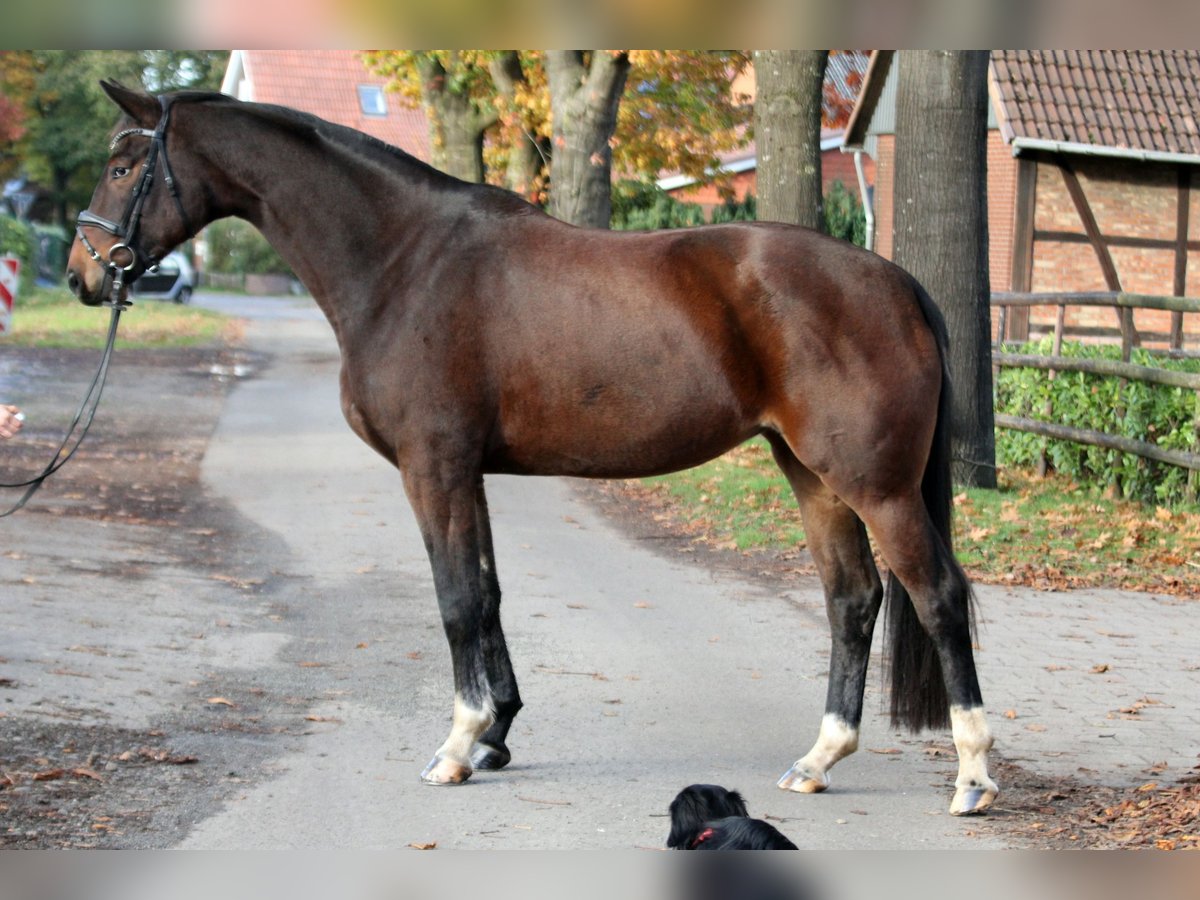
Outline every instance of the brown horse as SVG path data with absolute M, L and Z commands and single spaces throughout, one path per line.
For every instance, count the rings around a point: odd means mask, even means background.
M 797 792 L 823 791 L 832 765 L 856 749 L 871 636 L 884 593 L 867 539 L 868 529 L 888 566 L 893 721 L 914 730 L 951 723 L 960 762 L 952 813 L 982 812 L 998 793 L 985 768 L 990 739 L 973 662 L 969 585 L 951 553 L 945 328 L 932 302 L 910 275 L 873 254 L 802 228 L 760 222 L 648 233 L 614 233 L 567 226 L 504 190 L 460 182 L 364 134 L 295 111 L 192 92 L 155 98 L 105 83 L 106 91 L 125 113 L 69 261 L 68 284 L 84 303 L 119 300 L 129 280 L 212 220 L 237 215 L 258 227 L 303 280 L 331 323 L 341 348 L 341 404 L 352 430 L 399 469 L 427 548 L 454 670 L 453 728 L 421 776 L 434 785 L 463 782 L 476 769 L 500 769 L 511 759 L 506 737 L 521 704 L 500 621 L 500 594 L 483 486 L 485 472 L 624 478 L 668 472 L 703 462 L 758 434 L 766 437 L 800 504 L 809 545 L 824 584 L 833 637 L 827 704 L 817 742 L 778 783 Z

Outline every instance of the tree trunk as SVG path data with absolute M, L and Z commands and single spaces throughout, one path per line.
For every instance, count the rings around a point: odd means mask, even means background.
M 791 50 L 754 51 L 754 63 L 757 88 L 754 110 L 755 137 L 757 152 L 757 215 L 759 219 L 797 224 L 820 230 L 825 230 L 823 203 L 820 141 L 823 87 L 828 51 Z
M 484 133 L 495 121 L 495 116 L 482 114 L 468 95 L 455 89 L 448 73 L 439 60 L 431 55 L 420 61 L 421 93 L 429 117 L 431 145 L 431 165 L 466 182 L 480 183 L 484 181 L 483 141 Z
M 899 78 L 897 99 L 894 222 L 895 261 L 914 275 L 926 288 L 944 314 L 950 340 L 949 365 L 953 388 L 952 419 L 953 469 L 955 482 L 967 486 L 996 487 L 990 331 L 990 298 L 986 174 L 987 77 L 988 51 L 899 51 Z
M 539 184 L 545 168 L 545 161 L 549 156 L 549 147 L 544 140 L 536 136 L 528 123 L 519 122 L 520 129 L 510 142 L 505 178 L 505 187 L 526 199 L 535 202 Z M 517 86 L 526 81 L 517 51 L 506 51 L 491 62 L 490 72 L 498 93 L 506 99 L 510 110 L 515 110 Z M 512 111 L 512 115 L 519 117 L 520 111 Z
M 609 142 L 616 128 L 617 112 L 630 66 L 627 52 L 586 51 L 547 51 L 547 65 L 552 111 L 552 151 L 549 213 L 571 224 L 608 228 L 611 216 L 611 174 L 612 150 Z

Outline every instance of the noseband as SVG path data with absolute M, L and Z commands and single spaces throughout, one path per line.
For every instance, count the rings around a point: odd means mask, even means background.
M 191 233 L 190 223 L 181 201 L 178 189 L 168 161 L 165 138 L 171 110 L 170 98 L 162 95 L 159 99 L 162 106 L 162 115 L 155 129 L 132 128 L 121 131 L 113 139 L 110 145 L 110 156 L 120 141 L 128 137 L 138 135 L 150 137 L 151 144 L 120 222 L 115 222 L 85 209 L 77 217 L 76 233 L 83 246 L 93 260 L 105 269 L 105 279 L 101 294 L 107 304 L 112 305 L 118 303 L 126 274 L 136 266 L 138 257 L 135 247 L 143 206 L 151 191 L 155 174 L 160 161 L 164 179 L 187 233 Z M 84 234 L 83 228 L 88 226 L 97 227 L 120 239 L 109 250 L 106 260 Z M 161 261 L 146 256 L 147 269 Z M 130 258 L 125 262 L 119 262 L 117 257 L 126 255 Z

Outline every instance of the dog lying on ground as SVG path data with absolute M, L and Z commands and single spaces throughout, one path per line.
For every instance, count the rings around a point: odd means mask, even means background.
M 726 850 L 799 849 L 788 838 L 767 822 L 749 818 L 746 805 L 740 794 L 717 785 L 705 784 L 693 784 L 683 789 L 670 804 L 671 829 L 667 841 L 668 849 L 699 850 Z

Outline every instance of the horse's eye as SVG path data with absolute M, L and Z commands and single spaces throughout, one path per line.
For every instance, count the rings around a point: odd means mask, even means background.
M 112 178 L 116 179 L 124 177 L 129 173 L 129 168 L 118 166 L 112 169 Z

